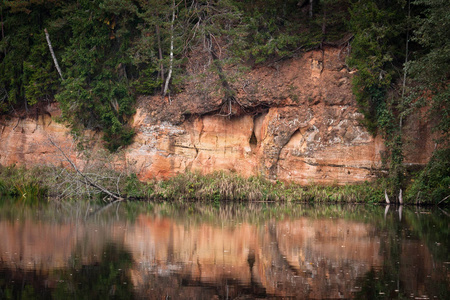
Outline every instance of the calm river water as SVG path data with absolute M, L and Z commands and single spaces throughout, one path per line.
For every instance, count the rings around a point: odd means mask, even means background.
M 206 204 L 120 203 L 104 207 L 83 203 L 65 203 L 29 206 L 20 201 L 0 200 L 0 299 L 248 299 L 261 298 L 306 299 L 450 299 L 450 210 L 390 206 L 277 204 L 235 204 L 213 205 Z

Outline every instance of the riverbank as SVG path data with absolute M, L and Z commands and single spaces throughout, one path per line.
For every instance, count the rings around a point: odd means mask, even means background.
M 99 174 L 87 173 L 95 184 L 102 187 L 123 200 L 199 201 L 204 202 L 247 201 L 251 202 L 264 201 L 330 202 L 347 203 L 381 203 L 385 202 L 384 193 L 384 185 L 381 180 L 359 184 L 339 186 L 338 185 L 324 186 L 311 183 L 306 186 L 278 181 L 270 181 L 260 176 L 244 178 L 238 175 L 221 172 L 204 175 L 197 173 L 184 173 L 164 181 L 156 181 L 142 182 L 138 180 L 135 174 L 126 175 L 111 171 L 99 170 Z M 97 199 L 113 202 L 113 198 L 89 183 L 87 179 L 74 172 L 70 172 L 66 169 L 53 167 L 44 167 L 27 169 L 11 166 L 9 167 L 0 167 L 0 194 L 16 197 L 26 200 L 31 199 L 45 199 L 52 198 L 65 200 L 78 198 Z

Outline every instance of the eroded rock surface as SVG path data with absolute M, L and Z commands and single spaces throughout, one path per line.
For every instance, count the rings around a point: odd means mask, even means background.
M 133 125 L 137 133 L 133 144 L 127 148 L 124 159 L 143 180 L 168 178 L 182 172 L 197 170 L 206 173 L 223 170 L 240 174 L 244 176 L 262 175 L 273 180 L 283 180 L 301 183 L 345 184 L 371 180 L 382 165 L 383 143 L 381 138 L 372 136 L 361 124 L 362 115 L 358 111 L 351 90 L 351 73 L 345 67 L 341 49 L 330 48 L 323 51 L 316 51 L 266 67 L 254 68 L 232 87 L 236 90 L 236 103 L 229 109 L 233 111 L 233 116 L 221 116 L 222 101 L 212 93 L 198 91 L 199 80 L 188 83 L 185 92 L 169 99 L 157 96 L 140 98 Z M 56 151 L 47 141 L 49 135 L 64 147 L 69 147 L 72 141 L 67 128 L 53 121 L 47 114 L 36 119 L 2 118 L 1 123 L 0 165 L 9 165 L 14 163 L 29 166 L 39 164 L 58 164 L 61 160 Z M 421 121 L 420 116 L 412 116 L 405 126 L 409 141 L 406 155 L 407 163 L 425 164 L 433 148 L 429 127 Z M 52 106 L 47 110 L 53 116 L 58 114 L 58 108 Z

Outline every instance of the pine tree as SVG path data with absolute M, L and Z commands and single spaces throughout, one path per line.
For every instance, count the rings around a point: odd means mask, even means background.
M 3 1 L 0 5 L 1 25 L 0 48 L 0 100 L 0 113 L 18 105 L 26 109 L 30 106 L 42 101 L 51 101 L 59 86 L 60 82 L 45 40 L 44 28 L 51 25 L 61 14 L 61 7 L 64 1 L 57 0 L 47 1 Z M 55 47 L 58 56 L 67 39 L 62 35 L 56 39 Z
M 126 53 L 128 43 L 135 33 L 136 9 L 132 3 L 114 0 L 104 1 L 93 1 L 81 0 L 76 3 L 66 6 L 66 16 L 71 32 L 70 44 L 66 47 L 62 61 L 67 77 L 63 83 L 63 89 L 57 96 L 63 112 L 63 118 L 70 123 L 75 131 L 86 129 L 103 130 L 107 148 L 113 151 L 119 147 L 130 143 L 133 135 L 133 130 L 127 126 L 127 120 L 133 113 L 134 97 L 130 91 L 128 79 L 131 62 L 129 57 Z

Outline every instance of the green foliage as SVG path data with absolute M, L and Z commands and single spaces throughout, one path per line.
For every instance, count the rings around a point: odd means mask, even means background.
M 349 11 L 352 1 L 346 0 L 320 0 L 317 6 L 317 11 L 315 15 L 315 22 L 317 27 L 320 28 L 323 42 L 331 42 L 338 41 L 343 38 L 348 31 L 348 21 L 350 18 Z
M 450 60 L 450 16 L 448 13 L 448 7 L 440 0 L 418 0 L 411 2 L 421 10 L 421 14 L 418 14 L 415 19 L 416 24 L 416 28 L 414 32 L 414 40 L 424 47 L 423 54 L 413 61 L 410 67 L 415 79 L 420 80 L 421 84 L 426 84 L 433 92 L 440 91 L 447 88 L 448 80 Z
M 448 7 L 440 1 L 432 0 L 417 0 L 412 3 L 423 9 L 423 13 L 415 19 L 417 28 L 415 31 L 414 39 L 423 47 L 422 54 L 410 63 L 409 66 L 412 76 L 419 84 L 417 88 L 419 92 L 431 106 L 431 118 L 438 121 L 436 128 L 442 136 L 442 141 L 448 145 L 450 126 L 450 85 L 449 81 L 450 73 L 450 14 L 448 14 Z
M 288 57 L 302 49 L 307 50 L 320 46 L 324 42 L 333 42 L 341 38 L 346 32 L 345 26 L 349 1 L 345 0 L 335 0 L 313 1 L 313 16 L 309 17 L 309 1 L 279 1 L 271 0 L 269 1 L 234 1 L 237 8 L 241 11 L 243 23 L 247 24 L 246 29 L 246 39 L 239 50 L 241 55 L 252 60 L 258 64 L 270 59 Z
M 137 176 L 134 173 L 126 177 L 125 187 L 124 191 L 128 198 L 142 198 L 144 189 L 143 184 L 138 180 Z
M 165 83 L 171 64 L 172 76 L 168 90 L 174 93 L 182 89 L 185 62 L 190 53 L 203 47 L 206 54 L 213 46 L 220 55 L 211 66 L 214 73 L 221 73 L 213 88 L 232 95 L 230 87 L 223 89 L 225 82 L 233 85 L 243 64 L 242 58 L 252 58 L 259 63 L 269 57 L 288 57 L 292 51 L 317 45 L 324 40 L 324 32 L 320 29 L 326 23 L 330 33 L 336 28 L 342 27 L 347 0 L 320 1 L 314 4 L 314 18 L 298 18 L 298 14 L 308 16 L 307 9 L 298 5 L 298 1 L 236 1 L 226 0 L 216 1 L 194 0 L 177 3 L 169 0 L 145 0 L 127 1 L 111 0 L 51 1 L 4 1 L 0 7 L 4 22 L 0 44 L 0 108 L 3 112 L 12 107 L 31 105 L 56 99 L 61 105 L 64 120 L 80 135 L 85 128 L 103 132 L 107 148 L 113 151 L 131 142 L 133 134 L 127 123 L 133 112 L 133 106 L 137 94 L 151 94 L 159 92 Z M 56 71 L 44 34 L 43 28 L 47 28 L 65 80 L 61 81 Z M 220 69 L 231 64 L 236 66 L 233 74 Z M 172 13 L 177 17 L 172 23 Z M 169 57 L 173 51 L 173 63 Z
M 54 299 L 70 298 L 77 299 L 107 299 L 111 298 L 118 299 L 134 299 L 132 284 L 129 271 L 133 261 L 131 253 L 129 252 L 120 245 L 114 243 L 110 243 L 105 245 L 103 249 L 101 249 L 102 257 L 97 259 L 96 263 L 87 263 L 78 259 L 83 251 L 82 245 L 78 245 L 72 254 L 73 260 L 68 263 L 68 268 L 56 270 L 55 275 L 61 278 L 52 293 Z
M 55 97 L 61 104 L 64 120 L 68 121 L 75 129 L 101 129 L 104 133 L 104 139 L 109 150 L 114 151 L 120 147 L 132 143 L 133 130 L 127 126 L 127 120 L 134 112 L 134 97 L 129 89 L 127 70 L 131 63 L 130 59 L 126 54 L 126 47 L 127 41 L 133 33 L 134 20 L 130 16 L 133 6 L 118 6 L 117 1 L 78 1 L 77 5 L 67 8 L 66 17 L 72 33 L 70 44 L 66 49 L 62 59 L 67 79 L 63 83 L 63 90 Z
M 327 202 L 364 203 L 376 203 L 384 201 L 383 190 L 380 184 L 366 183 L 359 185 L 337 186 L 324 186 L 312 185 L 305 187 L 294 184 L 279 182 L 271 182 L 261 177 L 251 177 L 246 179 L 235 175 L 222 172 L 215 172 L 215 173 L 203 176 L 198 173 L 192 173 L 180 174 L 173 178 L 159 183 L 154 183 L 153 193 L 148 195 L 151 198 L 170 200 L 196 200 L 212 202 L 214 203 L 226 201 L 276 201 Z
M 299 24 L 293 21 L 293 15 L 299 9 L 296 5 L 296 1 L 286 1 L 282 3 L 278 1 L 253 1 L 253 6 L 246 3 L 241 4 L 244 15 L 244 21 L 248 26 L 248 46 L 244 53 L 255 60 L 255 64 L 265 61 L 267 58 L 275 56 L 285 56 L 289 51 L 294 49 L 302 37 L 297 34 L 292 33 L 299 33 Z
M 156 75 L 157 77 L 158 69 L 151 65 L 139 71 L 139 79 L 135 80 L 132 84 L 132 88 L 134 89 L 136 93 L 144 95 L 150 95 L 154 94 L 159 90 L 163 83 L 161 78 L 155 79 Z
M 52 98 L 59 84 L 59 80 L 56 70 L 53 65 L 44 34 L 43 29 L 48 26 L 50 21 L 49 16 L 56 18 L 60 16 L 60 8 L 62 1 L 54 0 L 52 1 L 3 1 L 0 5 L 0 11 L 2 18 L 2 30 L 0 40 L 0 82 L 0 113 L 7 111 L 11 106 L 26 105 L 33 105 L 40 101 L 48 101 Z M 54 44 L 56 49 L 66 40 L 61 36 Z
M 44 182 L 43 178 L 40 178 L 41 171 L 39 169 L 27 170 L 15 166 L 5 167 L 0 167 L 0 196 L 7 196 L 15 198 L 18 201 L 30 204 L 36 204 L 46 200 L 48 193 L 48 187 Z
M 306 200 L 314 202 L 335 202 L 339 203 L 343 202 L 352 203 L 378 203 L 383 201 L 383 191 L 381 182 L 364 182 L 366 183 L 352 185 L 338 186 L 329 186 L 311 185 L 306 188 L 306 193 L 303 200 Z
M 419 174 L 411 188 L 410 193 L 411 201 L 416 201 L 428 203 L 438 203 L 450 194 L 450 85 L 449 81 L 450 75 L 450 15 L 446 4 L 438 0 L 417 0 L 412 3 L 422 12 L 415 17 L 415 27 L 413 39 L 422 47 L 416 57 L 407 66 L 415 83 L 413 96 L 419 99 L 418 103 L 427 106 L 429 110 L 429 121 L 436 126 L 433 128 L 438 137 L 436 141 L 438 145 L 437 149 L 424 171 Z M 448 197 L 445 202 L 449 204 Z
M 430 107 L 430 120 L 434 120 L 437 124 L 434 129 L 440 134 L 439 144 L 443 147 L 449 147 L 450 133 L 450 85 L 449 81 L 450 75 L 450 14 L 448 14 L 448 7 L 439 0 L 417 0 L 412 3 L 421 8 L 423 12 L 415 18 L 416 26 L 414 33 L 414 40 L 420 44 L 423 48 L 420 54 L 417 58 L 408 64 L 409 71 L 416 82 L 415 91 L 415 96 L 422 98 L 424 104 Z
M 351 6 L 349 26 L 355 35 L 352 44 L 352 52 L 348 60 L 349 65 L 357 69 L 357 73 L 353 79 L 353 90 L 361 111 L 365 117 L 363 122 L 371 133 L 381 135 L 385 141 L 386 151 L 384 155 L 384 165 L 389 168 L 389 175 L 386 181 L 386 188 L 390 194 L 397 194 L 399 190 L 404 187 L 403 147 L 402 134 L 402 122 L 408 112 L 406 108 L 410 101 L 406 99 L 404 85 L 402 92 L 400 86 L 394 84 L 405 74 L 404 64 L 409 54 L 406 50 L 412 48 L 411 43 L 406 41 L 410 33 L 410 16 L 411 10 L 407 1 L 391 1 L 369 0 L 367 1 L 355 1 Z
M 174 201 L 190 201 L 195 200 L 205 202 L 241 201 L 245 202 L 264 201 L 291 202 L 291 201 L 310 202 L 369 203 L 384 202 L 383 192 L 384 188 L 381 182 L 371 183 L 367 182 L 359 185 L 333 186 L 326 186 L 312 185 L 305 187 L 292 183 L 272 182 L 260 177 L 254 177 L 244 178 L 237 175 L 223 172 L 216 172 L 206 175 L 188 172 L 163 181 L 155 181 L 146 183 L 140 182 L 134 173 L 125 176 L 110 169 L 101 162 L 102 158 L 96 157 L 92 163 L 87 163 L 88 167 L 85 171 L 96 182 L 111 191 L 115 192 L 128 199 L 150 199 Z M 48 194 L 57 197 L 67 196 L 68 190 L 76 188 L 75 194 L 70 194 L 69 197 L 89 197 L 99 192 L 97 191 L 83 191 L 76 187 L 79 179 L 68 170 L 57 168 L 38 168 L 31 170 L 12 167 L 0 169 L 0 192 L 6 195 L 16 195 L 20 197 L 26 192 L 30 195 L 34 195 L 33 189 L 37 191 L 35 196 L 43 200 Z
M 5 195 L 9 193 L 8 191 L 9 189 L 6 183 L 1 179 L 0 180 L 0 195 Z
M 370 0 L 368 1 L 358 1 L 353 3 L 350 12 L 351 17 L 349 21 L 349 26 L 354 35 L 354 39 L 352 42 L 352 51 L 348 63 L 358 71 L 353 80 L 353 90 L 357 101 L 365 118 L 366 126 L 371 132 L 375 133 L 380 123 L 390 122 L 383 115 L 383 108 L 380 108 L 385 101 L 388 90 L 395 76 L 395 66 L 402 62 L 404 45 L 402 36 L 404 35 L 404 24 L 406 17 L 406 13 L 403 7 L 403 1 L 394 1 L 394 2 Z
M 138 0 L 136 4 L 136 16 L 140 21 L 136 23 L 138 34 L 133 40 L 127 51 L 138 74 L 133 83 L 136 92 L 142 94 L 152 94 L 162 91 L 165 80 L 168 70 L 170 50 L 171 24 L 172 6 L 174 1 L 166 0 Z M 175 25 L 174 42 L 174 53 L 175 57 L 174 62 L 174 72 L 173 77 L 177 78 L 183 72 L 180 66 L 183 49 L 183 27 L 178 21 Z
M 436 151 L 425 169 L 417 176 L 408 192 L 408 197 L 410 201 L 416 203 L 437 204 L 444 200 L 442 204 L 449 204 L 450 202 L 450 176 L 450 149 Z

